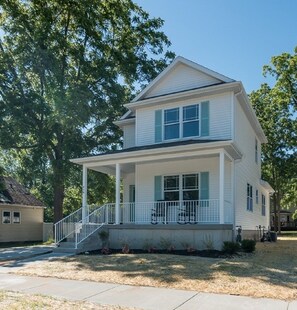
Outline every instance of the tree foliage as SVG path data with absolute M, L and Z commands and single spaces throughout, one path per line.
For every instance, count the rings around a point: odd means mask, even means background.
M 264 74 L 269 75 L 275 78 L 275 84 L 272 88 L 267 84 L 263 84 L 260 89 L 251 93 L 250 98 L 268 140 L 267 144 L 263 145 L 262 152 L 263 161 L 262 166 L 263 177 L 271 184 L 275 191 L 273 198 L 274 209 L 275 213 L 282 207 L 291 207 L 297 205 L 297 105 L 297 48 L 294 54 L 284 53 L 278 56 L 272 57 L 270 65 L 264 66 Z
M 148 14 L 130 0 L 54 0 L 48 1 L 34 0 L 2 0 L 0 6 L 1 17 L 0 28 L 4 33 L 0 43 L 0 147 L 9 150 L 17 150 L 17 158 L 22 161 L 23 173 L 34 173 L 41 182 L 47 186 L 46 191 L 52 194 L 55 211 L 54 222 L 58 221 L 63 215 L 62 207 L 65 196 L 65 188 L 72 168 L 67 159 L 97 153 L 117 147 L 120 140 L 120 132 L 112 122 L 124 112 L 122 104 L 129 101 L 137 83 L 145 84 L 159 73 L 175 55 L 167 51 L 170 42 L 164 33 L 159 30 L 164 22 L 158 18 L 150 18 Z M 71 187 L 67 188 L 66 195 Z

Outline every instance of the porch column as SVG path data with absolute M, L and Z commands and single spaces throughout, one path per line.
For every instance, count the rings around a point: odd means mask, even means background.
M 116 196 L 115 213 L 115 224 L 120 224 L 120 177 L 121 179 L 120 172 L 120 165 L 118 162 L 116 165 Z
M 224 171 L 224 162 L 225 156 L 223 151 L 220 151 L 219 156 L 219 208 L 220 224 L 224 224 Z
M 88 215 L 87 195 L 87 168 L 84 164 L 83 167 L 83 171 L 82 188 L 82 215 L 83 223 L 85 223 L 85 219 Z

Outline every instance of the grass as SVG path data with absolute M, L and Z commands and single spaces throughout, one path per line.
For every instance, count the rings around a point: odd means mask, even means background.
M 297 299 L 297 236 L 287 235 L 282 237 L 275 243 L 257 243 L 255 253 L 238 256 L 226 259 L 219 259 L 185 256 L 153 254 L 117 254 L 104 256 L 100 255 L 82 255 L 36 264 L 22 268 L 17 273 L 28 275 L 47 276 L 68 279 L 87 280 L 101 282 L 110 282 L 122 284 L 162 287 L 191 290 L 206 292 L 232 294 L 237 295 L 259 297 L 276 298 L 286 300 Z
M 85 310 L 89 309 L 106 310 L 124 310 L 130 308 L 126 308 L 118 306 L 111 306 L 99 305 L 91 303 L 85 301 L 81 302 L 76 302 L 63 300 L 41 295 L 26 294 L 18 292 L 6 291 L 0 291 L 0 308 L 8 310 L 24 310 L 33 309 L 56 310 L 60 309 L 67 310 Z

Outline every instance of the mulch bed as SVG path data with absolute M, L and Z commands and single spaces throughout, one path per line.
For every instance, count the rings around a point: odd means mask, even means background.
M 130 250 L 117 249 L 103 248 L 105 249 L 100 249 L 81 253 L 81 255 L 100 255 L 123 254 L 167 254 L 176 255 L 191 256 L 195 256 L 211 258 L 226 258 L 230 257 L 230 255 L 218 250 L 193 250 L 189 251 L 185 250 L 174 250 L 176 249 L 168 250 L 164 250 L 154 249 L 147 251 L 148 250 L 138 249 L 128 249 Z

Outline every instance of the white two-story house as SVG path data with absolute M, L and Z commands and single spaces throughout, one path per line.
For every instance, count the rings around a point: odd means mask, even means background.
M 261 179 L 261 144 L 266 142 L 266 137 L 251 105 L 241 82 L 236 81 L 181 57 L 177 57 L 172 63 L 129 103 L 125 104 L 128 112 L 115 122 L 123 130 L 123 149 L 119 151 L 71 160 L 83 167 L 83 206 L 75 215 L 81 222 L 78 240 L 84 240 L 89 233 L 81 234 L 84 225 L 93 227 L 84 230 L 92 232 L 102 225 L 109 230 L 111 247 L 120 247 L 120 243 L 124 240 L 132 247 L 141 248 L 146 239 L 157 247 L 160 238 L 166 238 L 178 249 L 184 241 L 196 248 L 202 248 L 205 243 L 213 243 L 214 248 L 220 248 L 223 241 L 233 240 L 236 233 L 236 226 L 241 226 L 243 237 L 253 237 L 259 225 L 268 227 L 270 210 L 269 203 L 269 195 L 273 191 L 269 184 Z M 115 176 L 116 185 L 115 201 L 100 207 L 90 210 L 87 204 L 87 171 L 90 169 Z M 58 241 L 65 237 L 70 231 L 64 234 L 57 225 Z

